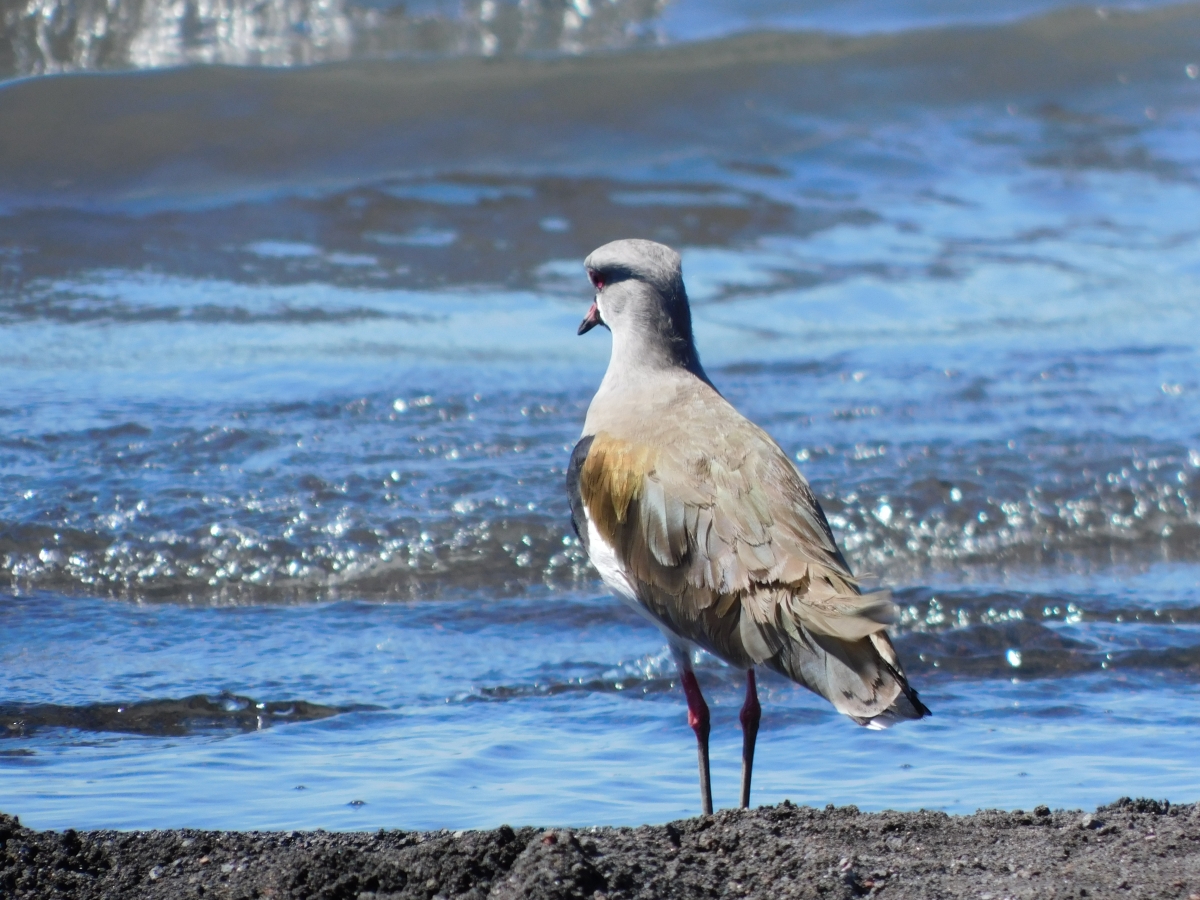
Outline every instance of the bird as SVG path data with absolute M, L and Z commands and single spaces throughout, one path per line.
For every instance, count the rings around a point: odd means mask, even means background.
M 679 253 L 661 243 L 627 238 L 598 247 L 583 262 L 595 296 L 577 334 L 605 326 L 612 336 L 609 364 L 587 411 L 581 437 L 571 452 L 566 477 L 573 529 L 606 587 L 663 631 L 675 662 L 696 739 L 702 810 L 713 813 L 709 757 L 710 713 L 693 668 L 694 650 L 701 649 L 746 673 L 746 697 L 739 716 L 743 734 L 740 806 L 748 808 L 757 732 L 761 718 L 755 667 L 768 668 L 818 694 L 857 723 L 875 730 L 931 714 L 907 679 L 886 629 L 898 616 L 888 591 L 863 592 L 838 546 L 811 485 L 776 442 L 721 395 L 702 367 L 695 343 Z

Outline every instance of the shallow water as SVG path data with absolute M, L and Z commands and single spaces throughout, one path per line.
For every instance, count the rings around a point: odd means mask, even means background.
M 702 357 L 720 390 L 777 438 L 810 478 L 854 567 L 892 587 L 906 612 L 895 641 L 934 718 L 870 734 L 787 682 L 765 676 L 755 802 L 857 803 L 861 808 L 1092 806 L 1126 793 L 1196 799 L 1200 630 L 1200 195 L 1200 6 L 1103 11 L 1014 2 L 982 16 L 942 4 L 780 6 L 677 2 L 637 19 L 652 46 L 612 53 L 617 44 L 521 46 L 485 62 L 466 43 L 431 60 L 361 61 L 297 68 L 193 68 L 29 78 L 0 85 L 0 120 L 18 124 L 0 146 L 0 561 L 7 587 L 0 610 L 0 808 L 37 827 L 474 827 L 509 822 L 640 823 L 696 812 L 693 742 L 663 639 L 607 596 L 570 532 L 562 471 L 607 358 L 607 337 L 573 335 L 590 299 L 580 260 L 614 236 L 655 236 L 682 249 Z M 738 677 L 704 658 L 700 677 L 714 704 L 714 783 L 719 806 L 736 799 Z

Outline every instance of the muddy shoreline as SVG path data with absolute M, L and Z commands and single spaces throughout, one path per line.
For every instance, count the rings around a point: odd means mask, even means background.
M 382 831 L 375 833 L 150 831 L 38 832 L 22 827 L 16 818 L 0 814 L 0 896 L 7 898 L 317 898 L 336 900 L 532 898 L 606 900 L 719 897 L 778 898 L 930 898 L 1107 897 L 1200 900 L 1200 805 L 1124 799 L 1087 814 L 1079 810 L 981 811 L 967 817 L 927 811 L 862 813 L 853 807 L 816 809 L 788 804 L 636 828 L 539 829 L 502 827 L 491 831 L 431 832 Z

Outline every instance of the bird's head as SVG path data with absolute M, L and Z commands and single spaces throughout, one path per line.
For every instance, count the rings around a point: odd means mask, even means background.
M 691 366 L 696 360 L 688 301 L 683 282 L 680 255 L 663 244 L 641 239 L 626 239 L 608 243 L 593 251 L 583 262 L 595 290 L 595 299 L 579 328 L 579 334 L 585 334 L 597 325 L 604 325 L 613 333 L 614 347 L 624 345 L 646 355 L 646 361 L 652 363 L 662 358 L 669 364 Z

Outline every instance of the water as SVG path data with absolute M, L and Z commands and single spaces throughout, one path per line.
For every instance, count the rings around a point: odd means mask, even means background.
M 573 335 L 590 299 L 581 258 L 615 236 L 652 236 L 682 249 L 702 357 L 721 391 L 775 436 L 811 479 L 853 566 L 892 587 L 905 613 L 895 641 L 934 718 L 870 734 L 779 678 L 764 676 L 755 802 L 857 803 L 861 808 L 1091 806 L 1128 794 L 1196 800 L 1200 665 L 1200 67 L 1200 5 L 1069 8 L 1049 2 L 998 4 L 983 12 L 952 4 L 592 4 L 482 7 L 253 7 L 294 23 L 295 55 L 274 55 L 271 30 L 180 32 L 164 4 L 115 20 L 107 57 L 85 40 L 21 43 L 41 19 L 5 14 L 9 74 L 112 68 L 0 84 L 0 687 L 0 808 L 37 827 L 371 828 L 658 822 L 697 812 L 693 741 L 663 639 L 607 596 L 570 532 L 562 472 L 608 355 L 605 334 Z M 713 709 L 715 802 L 736 801 L 739 678 L 710 658 L 698 666 Z M 312 51 L 335 11 L 391 16 L 375 41 Z M 255 66 L 156 68 L 188 61 L 252 62 Z M 404 26 L 443 42 L 391 40 Z

